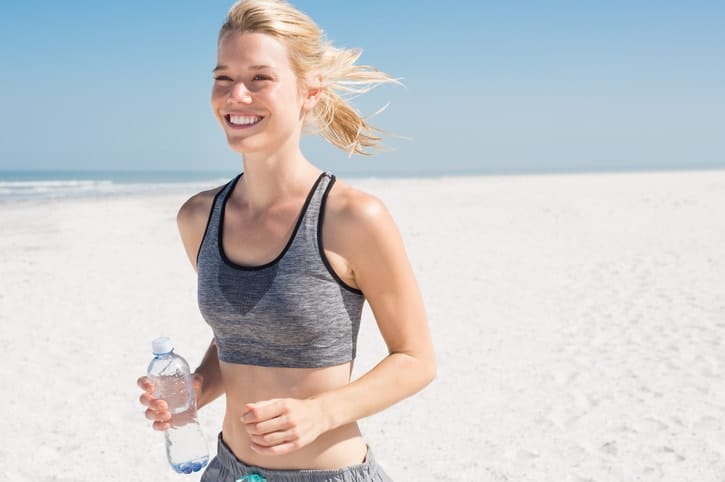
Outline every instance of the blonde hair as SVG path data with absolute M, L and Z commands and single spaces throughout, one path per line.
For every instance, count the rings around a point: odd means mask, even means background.
M 401 83 L 397 80 L 370 66 L 355 64 L 363 51 L 359 49 L 342 49 L 333 47 L 324 37 L 323 33 L 312 19 L 283 0 L 240 0 L 232 6 L 219 33 L 219 38 L 229 32 L 255 32 L 268 34 L 284 41 L 289 51 L 290 62 L 298 79 L 303 84 L 311 72 L 322 76 L 322 92 L 318 102 L 306 119 L 307 126 L 316 125 L 316 131 L 332 144 L 350 154 L 370 155 L 367 149 L 377 147 L 381 139 L 377 134 L 379 130 L 372 126 L 350 105 L 346 96 L 360 95 L 384 83 Z

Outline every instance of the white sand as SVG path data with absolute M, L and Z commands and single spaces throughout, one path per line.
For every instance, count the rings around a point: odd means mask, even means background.
M 398 221 L 426 298 L 439 361 L 439 378 L 421 394 L 360 423 L 379 460 L 396 481 L 597 481 L 672 480 L 723 481 L 725 465 L 725 171 L 712 172 L 494 177 L 427 180 L 383 180 L 358 183 L 383 198 Z M 168 195 L 0 206 L 0 345 L 4 362 L 0 366 L 5 395 L 1 399 L 0 481 L 195 481 L 200 475 L 177 476 L 166 465 L 161 434 L 151 431 L 137 400 L 136 378 L 146 371 L 150 340 L 161 333 L 173 336 L 179 350 L 195 367 L 212 335 L 196 309 L 195 278 L 176 234 L 175 213 L 185 196 Z M 368 311 L 363 321 L 356 375 L 370 368 L 386 351 Z M 224 407 L 220 400 L 199 413 L 212 450 Z

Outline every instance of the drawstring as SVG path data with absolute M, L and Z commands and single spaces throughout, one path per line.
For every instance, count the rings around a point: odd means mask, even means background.
M 237 478 L 235 482 L 267 482 L 267 479 L 258 474 L 248 474 L 250 475 L 239 476 L 241 477 Z

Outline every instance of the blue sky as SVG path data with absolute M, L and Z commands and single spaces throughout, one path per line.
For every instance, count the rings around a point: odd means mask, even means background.
M 454 2 L 368 0 L 364 2 L 300 0 L 292 3 L 312 16 L 338 46 L 364 48 L 363 61 L 404 79 L 405 88 L 386 86 L 360 99 L 357 107 L 368 115 L 390 100 L 390 107 L 376 119 L 380 127 L 397 135 L 387 140 L 388 150 L 372 158 L 351 157 L 311 137 L 303 142 L 308 157 L 322 167 L 337 172 L 373 173 L 385 171 L 406 173 L 650 169 L 725 167 L 725 2 L 618 1 L 520 2 Z M 0 103 L 0 169 L 169 169 L 238 170 L 239 156 L 229 151 L 209 107 L 211 72 L 215 62 L 216 34 L 231 2 L 187 0 L 142 2 L 48 1 L 3 2 L 0 18 Z

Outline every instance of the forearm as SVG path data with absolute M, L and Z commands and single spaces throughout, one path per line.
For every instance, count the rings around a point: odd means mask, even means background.
M 201 375 L 202 379 L 201 391 L 197 395 L 197 407 L 200 408 L 210 403 L 223 394 L 224 390 L 219 363 L 216 343 L 213 338 L 203 358 L 201 363 L 194 373 Z
M 402 353 L 392 353 L 367 373 L 350 384 L 333 391 L 323 393 L 312 398 L 319 401 L 326 416 L 327 430 L 331 430 L 374 414 L 414 394 L 431 382 L 435 376 L 435 363 L 433 355 L 418 357 Z

